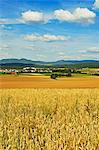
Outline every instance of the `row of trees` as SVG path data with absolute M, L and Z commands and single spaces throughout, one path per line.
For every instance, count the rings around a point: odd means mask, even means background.
M 56 73 L 51 74 L 51 77 L 50 75 L 51 79 L 55 79 L 59 77 L 64 77 L 62 76 L 67 77 L 71 77 L 72 76 L 71 72 L 67 72 L 69 73 L 63 73 L 65 74 L 59 73 L 61 74 L 54 74 Z

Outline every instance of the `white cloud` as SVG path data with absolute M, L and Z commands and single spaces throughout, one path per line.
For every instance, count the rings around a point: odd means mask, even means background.
M 90 9 L 84 8 L 77 8 L 74 10 L 75 11 L 71 13 L 70 11 L 61 9 L 59 10 L 54 11 L 54 14 L 55 18 L 61 21 L 70 22 L 86 23 L 88 24 L 93 23 L 94 23 L 94 18 L 95 20 L 96 14 L 94 12 L 89 10 Z
M 45 55 L 39 54 L 35 55 L 39 58 L 47 58 L 47 56 Z
M 14 19 L 8 18 L 0 18 L 0 25 L 4 25 L 13 24 L 19 24 L 20 23 L 19 19 L 15 19 L 14 17 Z
M 0 23 L 1 25 L 5 24 L 7 19 L 4 19 L 0 18 Z
M 33 11 L 29 10 L 27 11 L 22 13 L 21 20 L 23 23 L 28 22 L 43 22 L 44 20 L 44 14 L 41 12 Z
M 92 53 L 99 53 L 99 47 L 92 47 L 88 48 L 89 49 L 85 51 L 87 52 Z
M 77 8 L 72 12 L 71 12 L 67 10 L 60 9 L 48 14 L 46 14 L 42 12 L 29 10 L 22 13 L 21 12 L 21 17 L 19 18 L 12 18 L 14 19 L 8 18 L 1 18 L 0 20 L 0 24 L 16 24 L 31 23 L 29 22 L 34 23 L 48 23 L 48 22 L 53 20 L 56 19 L 60 21 L 70 22 L 83 23 L 88 23 L 86 24 L 94 23 L 94 18 L 95 20 L 96 14 L 92 11 L 91 11 L 87 8 Z M 95 4 L 94 5 L 98 4 L 99 0 L 97 0 Z
M 99 52 L 99 47 L 97 46 L 93 46 L 95 47 L 83 48 L 86 50 L 81 50 L 77 52 L 80 53 L 84 54 L 89 53 L 98 54 Z
M 68 39 L 70 37 L 67 37 L 59 35 L 55 36 L 57 35 L 43 34 L 45 35 L 34 34 L 30 34 L 32 35 L 27 35 L 23 38 L 26 40 L 31 41 L 42 41 L 47 42 L 60 41 L 64 41 Z
M 36 47 L 33 45 L 29 45 L 23 48 L 27 49 L 34 50 Z
M 1 45 L 0 48 L 1 52 L 3 50 L 7 50 L 11 48 L 7 45 Z
M 0 18 L 0 25 L 8 24 L 8 20 L 10 19 Z
M 2 53 L 4 54 L 0 54 L 0 59 L 2 59 L 7 58 L 5 59 L 9 58 L 13 58 L 13 56 L 7 53 Z
M 22 23 L 23 24 L 24 23 L 33 22 L 37 23 L 42 22 L 47 22 L 46 19 L 47 21 L 47 17 L 41 12 L 28 10 L 28 11 L 21 13 L 21 17 L 19 18 L 12 18 L 14 19 L 8 18 L 0 18 L 0 24 L 18 24 Z
M 53 18 L 52 14 L 45 14 L 41 12 L 33 11 L 30 10 L 22 13 L 20 18 L 12 18 L 14 19 L 8 18 L 0 18 L 0 25 L 15 24 L 19 24 L 34 23 L 42 23 L 46 24 L 47 23 L 51 20 L 52 20 L 52 16 Z
M 64 54 L 64 52 L 59 52 L 58 54 L 61 56 L 65 55 Z
M 32 51 L 40 51 L 40 50 L 45 48 L 41 48 L 41 46 L 37 44 L 38 45 L 28 45 L 23 47 L 23 49 L 29 50 Z M 29 42 L 29 44 L 30 44 L 30 43 Z
M 79 56 L 75 56 L 63 55 L 65 56 L 60 56 L 56 59 L 61 60 L 73 60 L 77 59 L 77 60 L 82 58 Z
M 99 0 L 95 0 L 94 6 L 97 8 L 99 8 Z

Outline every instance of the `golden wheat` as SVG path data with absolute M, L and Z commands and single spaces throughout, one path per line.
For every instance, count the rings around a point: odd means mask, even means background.
M 99 143 L 99 126 L 98 122 L 99 112 L 99 89 L 4 89 L 0 91 L 1 98 L 0 103 L 0 150 L 98 150 L 99 148 L 98 141 Z

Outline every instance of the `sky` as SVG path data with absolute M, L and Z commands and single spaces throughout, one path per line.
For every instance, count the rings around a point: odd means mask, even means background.
M 24 58 L 34 60 L 48 61 L 65 60 L 99 60 L 99 0 L 0 0 L 0 59 L 11 58 L 17 58 L 19 59 Z

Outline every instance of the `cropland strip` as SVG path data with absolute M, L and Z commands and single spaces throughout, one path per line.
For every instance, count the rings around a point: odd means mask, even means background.
M 21 76 L 1 76 L 0 79 L 0 88 L 99 88 L 99 78 L 97 77 L 80 78 L 59 78 L 55 80 L 54 79 L 50 79 L 50 77 L 42 76 L 35 76 L 31 77 Z
M 0 104 L 0 150 L 99 150 L 99 88 L 95 89 L 0 89 L 0 97 L 1 95 Z

